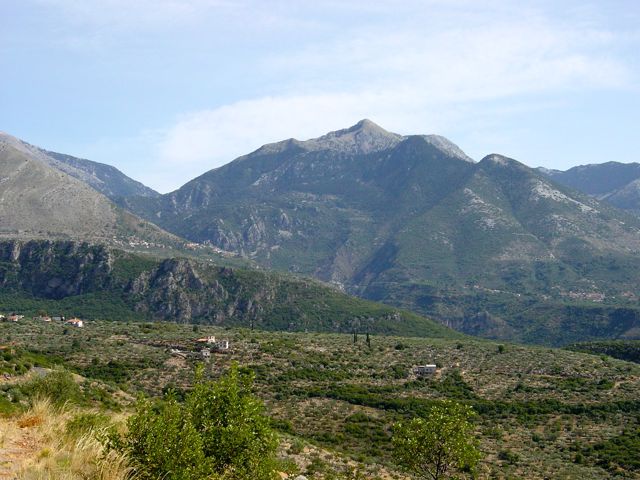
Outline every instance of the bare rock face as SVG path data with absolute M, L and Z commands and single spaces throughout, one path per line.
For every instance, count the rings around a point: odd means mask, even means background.
M 348 331 L 365 320 L 371 332 L 426 334 L 438 336 L 450 336 L 452 332 L 430 320 L 383 306 L 348 297 L 318 283 L 260 271 L 235 269 L 183 258 L 159 259 L 81 242 L 0 240 L 0 290 L 19 301 L 23 299 L 31 306 L 42 300 L 47 309 L 59 304 L 65 311 L 91 318 L 118 320 L 121 315 L 128 319 L 169 321 L 187 323 L 219 324 L 283 330 Z M 365 319 L 360 318 L 364 312 L 370 313 Z
M 243 235 L 243 238 L 246 243 L 250 245 L 256 245 L 260 243 L 264 238 L 266 234 L 266 228 L 265 224 L 263 220 L 252 215 L 246 222 L 246 228 Z
M 162 319 L 169 319 L 181 322 L 188 322 L 195 318 L 206 317 L 211 315 L 219 302 L 228 299 L 228 293 L 215 281 L 210 284 L 204 282 L 194 268 L 193 262 L 183 259 L 169 259 L 160 263 L 158 267 L 151 271 L 142 274 L 131 282 L 126 289 L 127 294 L 139 299 L 135 304 L 135 310 L 143 312 L 148 312 Z
M 11 269 L 0 270 L 0 287 L 7 289 L 18 288 L 36 296 L 53 299 L 58 299 L 108 288 L 112 285 L 111 270 L 112 257 L 109 250 L 104 247 L 72 242 L 36 242 L 12 241 L 8 242 L 0 242 L 0 261 L 11 264 Z
M 351 127 L 346 129 L 331 132 L 316 139 L 309 140 L 305 142 L 300 142 L 302 147 L 309 150 L 331 150 L 338 151 L 342 153 L 361 154 L 366 154 L 377 151 L 385 150 L 394 147 L 403 140 L 402 136 L 385 130 L 370 120 L 364 119 Z

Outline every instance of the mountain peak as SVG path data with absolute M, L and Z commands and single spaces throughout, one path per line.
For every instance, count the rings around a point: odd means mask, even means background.
M 335 150 L 352 153 L 369 153 L 384 150 L 393 147 L 402 141 L 404 137 L 400 135 L 388 131 L 379 126 L 372 121 L 367 119 L 363 119 L 351 127 L 331 132 L 318 138 L 304 142 L 305 147 L 316 150 Z
M 485 165 L 499 166 L 506 167 L 516 167 L 521 169 L 525 169 L 529 170 L 529 167 L 514 159 L 505 156 L 500 154 L 493 153 L 484 157 L 480 162 L 480 164 Z
M 390 133 L 378 125 L 374 122 L 366 118 L 361 120 L 351 127 L 342 131 L 350 132 L 361 131 L 377 132 L 389 134 Z

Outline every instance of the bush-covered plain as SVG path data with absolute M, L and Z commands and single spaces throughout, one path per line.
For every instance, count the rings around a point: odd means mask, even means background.
M 2 342 L 43 358 L 64 359 L 64 368 L 86 378 L 82 401 L 101 405 L 96 386 L 125 402 L 142 392 L 153 398 L 171 391 L 180 405 L 193 389 L 195 366 L 203 361 L 194 339 L 207 335 L 230 339 L 231 352 L 214 354 L 204 365 L 204 379 L 220 379 L 237 361 L 243 374 L 255 374 L 254 392 L 263 400 L 271 425 L 281 436 L 280 460 L 292 462 L 291 470 L 307 474 L 312 478 L 347 478 L 357 470 L 371 478 L 384 475 L 404 476 L 391 454 L 392 425 L 402 420 L 425 415 L 444 398 L 470 405 L 478 413 L 473 424 L 480 441 L 482 457 L 477 469 L 480 478 L 640 478 L 633 455 L 628 454 L 610 455 L 626 445 L 629 453 L 637 440 L 630 428 L 640 417 L 640 366 L 608 357 L 555 349 L 471 340 L 404 338 L 371 335 L 367 344 L 365 334 L 282 333 L 160 323 L 88 322 L 83 330 L 30 321 L 0 324 Z M 429 378 L 415 378 L 411 367 L 432 362 L 439 366 L 436 376 Z M 0 401 L 13 402 L 9 387 L 5 383 L 0 390 Z M 184 356 L 171 354 L 171 348 L 185 352 Z

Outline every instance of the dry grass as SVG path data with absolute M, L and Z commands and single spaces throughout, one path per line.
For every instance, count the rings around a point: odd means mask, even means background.
M 48 400 L 40 400 L 27 412 L 12 421 L 13 429 L 4 436 L 3 443 L 14 452 L 11 469 L 11 477 L 5 477 L 20 480 L 129 480 L 133 478 L 125 457 L 112 451 L 107 451 L 98 438 L 101 431 L 90 429 L 78 435 L 69 434 L 67 427 L 69 422 L 78 412 L 70 408 L 55 408 Z M 6 419 L 9 426 L 11 419 Z
M 130 469 L 127 465 L 126 459 L 113 451 L 105 452 L 104 447 L 93 435 L 89 434 L 81 437 L 74 441 L 63 444 L 54 445 L 50 448 L 42 448 L 38 456 L 31 459 L 24 465 L 16 477 L 21 480 L 78 480 L 85 479 L 108 480 L 123 480 L 132 478 Z
M 43 423 L 43 418 L 39 416 L 35 415 L 31 415 L 33 416 L 28 416 L 20 419 L 19 421 L 18 419 L 17 426 L 20 428 L 29 428 L 40 425 Z

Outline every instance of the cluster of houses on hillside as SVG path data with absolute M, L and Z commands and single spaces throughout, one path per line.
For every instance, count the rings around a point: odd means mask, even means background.
M 17 322 L 25 317 L 23 316 L 25 315 L 21 315 L 14 313 L 12 313 L 6 316 L 4 314 L 0 314 L 0 321 Z
M 206 360 L 210 359 L 212 353 L 228 353 L 230 350 L 230 343 L 228 339 L 217 340 L 215 336 L 208 336 L 194 340 L 193 340 L 191 345 L 187 347 L 172 346 L 169 351 L 172 355 L 184 358 L 190 356 L 197 355 Z
M 80 328 L 84 327 L 84 322 L 82 319 L 74 317 L 72 318 L 67 318 L 64 316 L 57 316 L 40 315 L 32 317 L 34 321 L 53 322 L 63 323 L 72 326 Z M 25 315 L 18 314 L 14 312 L 8 315 L 0 314 L 0 321 L 13 322 L 18 322 L 24 319 Z

